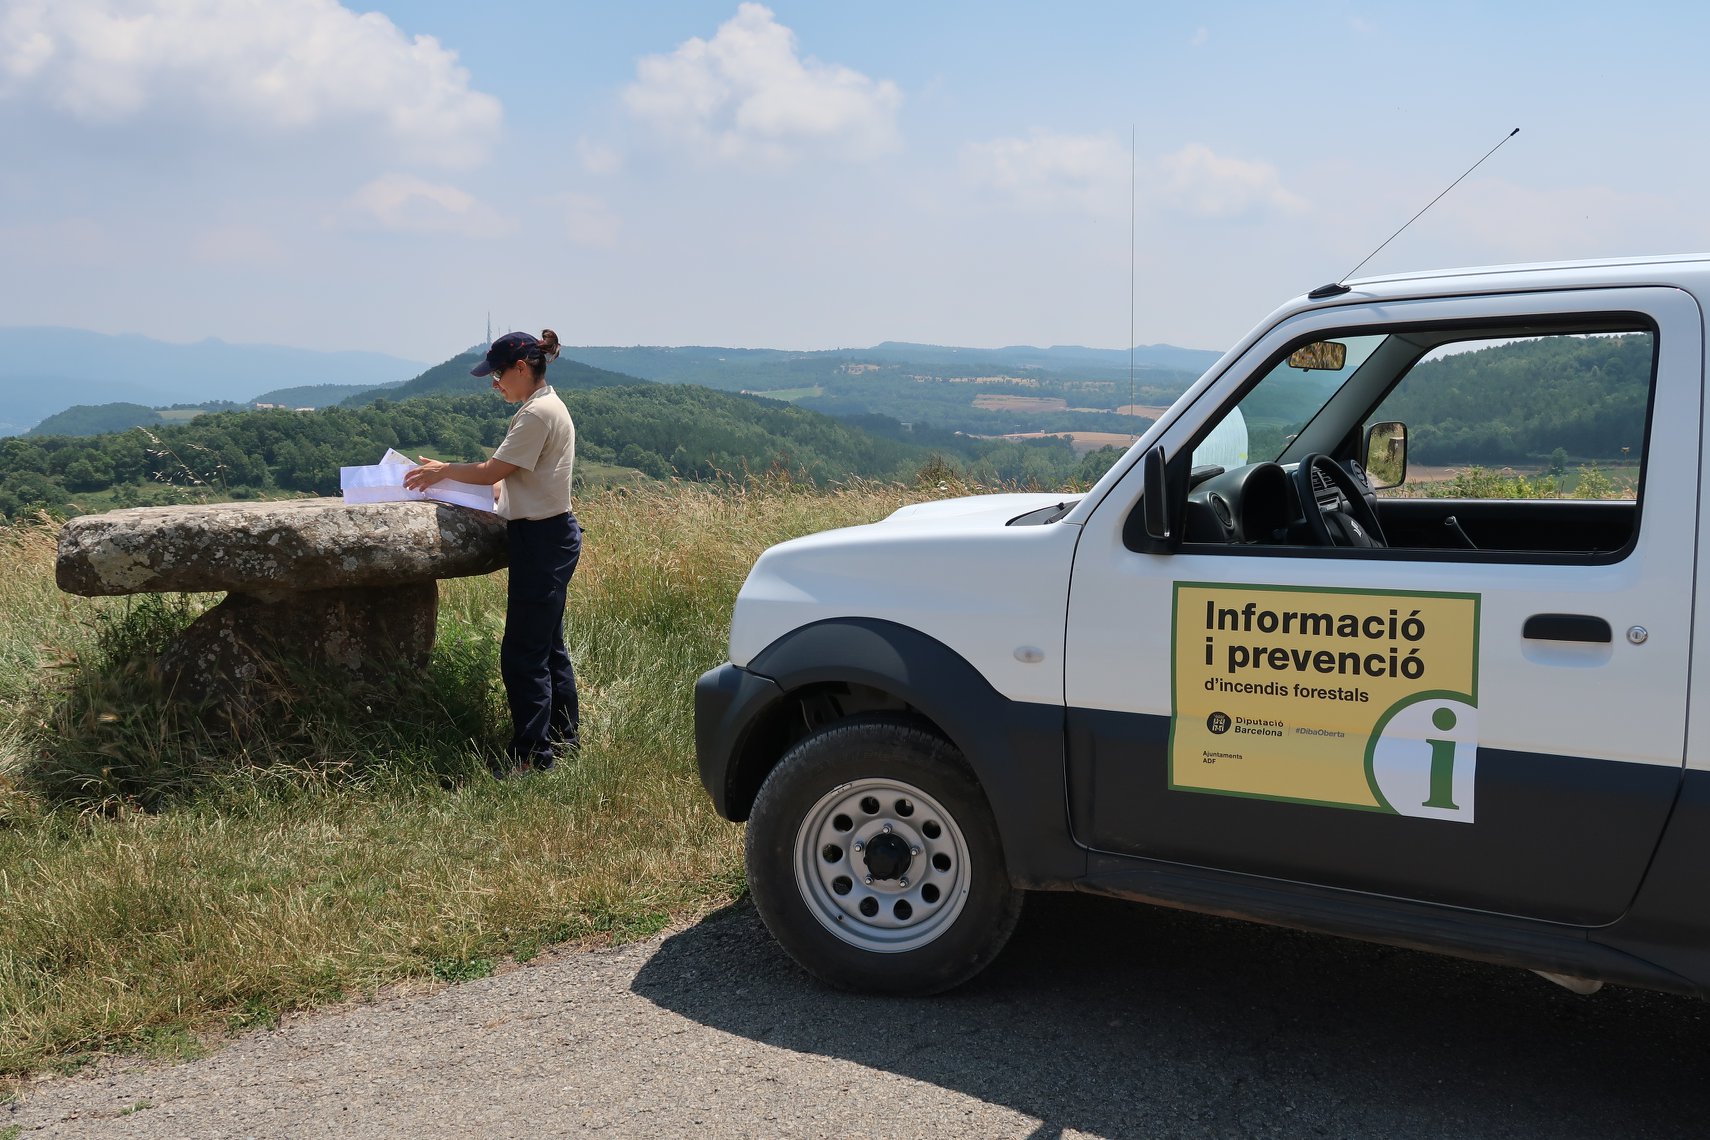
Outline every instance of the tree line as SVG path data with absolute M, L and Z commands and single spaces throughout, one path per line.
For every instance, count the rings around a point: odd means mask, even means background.
M 1434 466 L 1469 463 L 1495 466 L 1546 461 L 1559 453 L 1581 460 L 1616 461 L 1638 457 L 1643 447 L 1654 347 L 1650 333 L 1613 336 L 1551 336 L 1454 354 L 1419 364 L 1372 418 L 1401 420 L 1409 425 L 1409 460 Z
M 0 512 L 11 518 L 40 509 L 62 513 L 205 498 L 250 498 L 280 494 L 338 495 L 340 467 L 375 463 L 387 448 L 455 460 L 480 461 L 502 440 L 512 409 L 490 393 L 431 396 L 312 411 L 250 410 L 209 413 L 184 424 L 157 424 L 92 436 L 16 437 L 0 440 Z M 777 401 L 724 393 L 691 385 L 647 384 L 566 389 L 561 386 L 578 428 L 578 460 L 630 468 L 657 479 L 731 480 L 774 468 L 820 484 L 855 478 L 910 481 L 937 462 L 972 482 L 1057 488 L 1098 478 L 1119 453 L 1113 449 L 1078 458 L 1063 438 L 1021 441 L 981 440 L 921 425 L 918 433 L 893 419 L 868 415 L 860 426 Z

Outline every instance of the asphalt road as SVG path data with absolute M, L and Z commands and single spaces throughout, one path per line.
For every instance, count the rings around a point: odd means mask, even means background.
M 1075 896 L 1034 896 L 1010 949 L 972 985 L 933 1000 L 902 1001 L 841 994 L 815 984 L 783 957 L 745 904 L 655 941 L 610 951 L 572 954 L 437 993 L 328 1011 L 239 1039 L 208 1058 L 176 1067 L 121 1065 L 47 1083 L 0 1113 L 0 1133 L 18 1124 L 24 1137 L 534 1137 L 596 1133 L 613 1136 L 1114 1137 L 1700 1137 L 1710 1132 L 1710 1026 L 1702 1002 L 1615 987 L 1581 998 L 1521 972 L 1224 920 Z

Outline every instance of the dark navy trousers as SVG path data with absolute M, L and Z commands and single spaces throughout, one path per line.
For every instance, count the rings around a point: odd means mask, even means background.
M 505 626 L 499 664 L 514 728 L 509 751 L 513 760 L 550 764 L 553 743 L 578 744 L 579 711 L 574 670 L 563 639 L 566 592 L 580 556 L 583 532 L 573 514 L 568 513 L 543 520 L 511 520 L 507 528 L 510 568 Z

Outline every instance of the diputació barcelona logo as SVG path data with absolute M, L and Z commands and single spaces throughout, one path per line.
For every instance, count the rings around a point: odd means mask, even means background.
M 1179 790 L 1275 799 L 1472 823 L 1476 802 L 1479 596 L 1475 594 L 1340 590 L 1233 584 L 1177 583 L 1175 589 L 1170 787 Z

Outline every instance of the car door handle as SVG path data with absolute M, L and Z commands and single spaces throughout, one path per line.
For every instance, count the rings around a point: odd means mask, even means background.
M 1523 637 L 1527 639 L 1597 643 L 1612 643 L 1612 629 L 1608 621 L 1600 617 L 1575 614 L 1547 613 L 1533 615 L 1527 618 L 1523 627 Z

